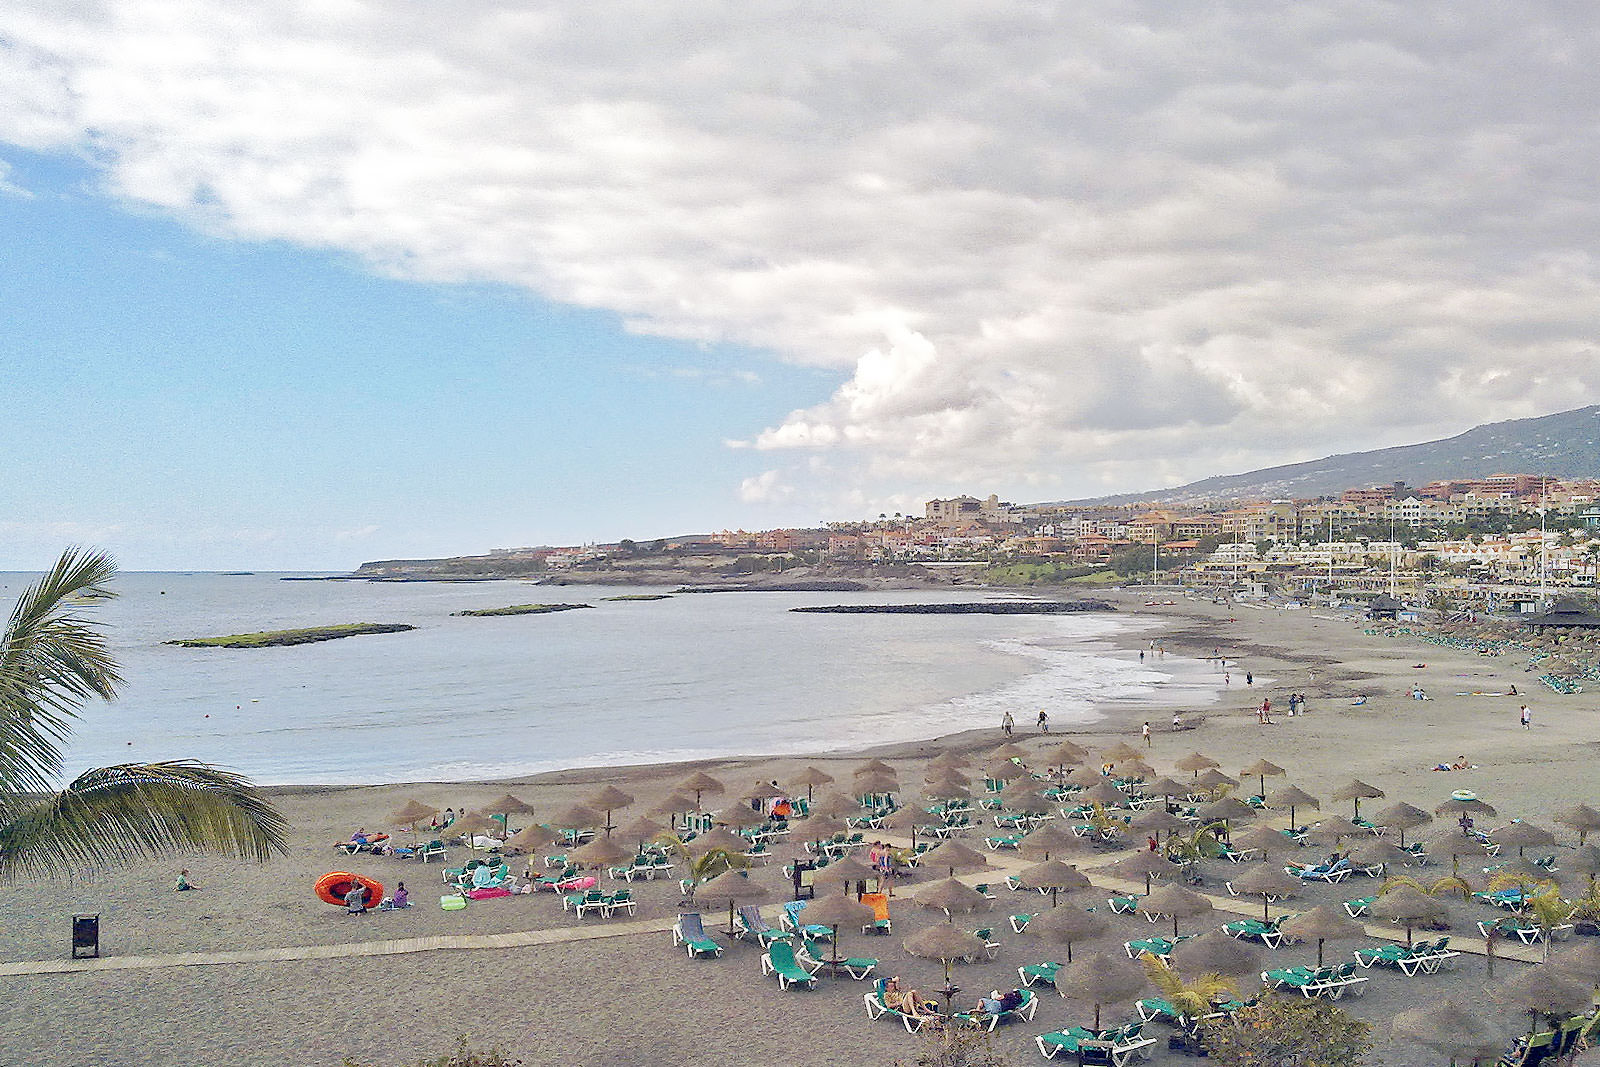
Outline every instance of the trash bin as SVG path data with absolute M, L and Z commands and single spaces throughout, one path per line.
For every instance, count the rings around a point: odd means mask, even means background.
M 100 954 L 99 949 L 99 914 L 93 915 L 74 915 L 72 931 L 72 958 L 98 958 Z

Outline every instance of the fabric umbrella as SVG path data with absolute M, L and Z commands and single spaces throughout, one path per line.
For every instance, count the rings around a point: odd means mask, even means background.
M 1147 895 L 1140 907 L 1153 914 L 1169 916 L 1173 921 L 1173 938 L 1178 936 L 1179 918 L 1191 918 L 1210 913 L 1214 909 L 1211 901 L 1206 897 L 1178 886 L 1169 884 L 1155 889 Z
M 1580 846 L 1586 844 L 1587 833 L 1600 830 L 1600 813 L 1583 802 L 1560 810 L 1553 817 L 1553 821 L 1578 832 Z
M 793 785 L 805 785 L 807 792 L 808 804 L 813 797 L 813 791 L 816 786 L 833 783 L 835 779 L 824 771 L 814 766 L 808 766 L 788 780 Z
M 1198 774 L 1196 780 L 1198 784 L 1209 789 L 1216 789 L 1222 787 L 1235 787 L 1240 784 L 1238 780 L 1227 775 L 1215 767 Z
M 1263 758 L 1248 766 L 1241 769 L 1239 773 L 1241 777 L 1250 776 L 1258 776 L 1259 786 L 1258 794 L 1264 798 L 1266 793 L 1264 782 L 1265 776 L 1283 776 L 1287 774 L 1287 770 Z
M 1109 924 L 1097 914 L 1082 909 L 1070 907 L 1057 908 L 1036 917 L 1024 928 L 1024 933 L 1036 936 L 1047 942 L 1065 944 L 1067 963 L 1072 963 L 1072 944 L 1101 936 L 1110 929 Z
M 1263 922 L 1270 922 L 1269 904 L 1272 899 L 1282 899 L 1292 894 L 1300 885 L 1299 880 L 1291 877 L 1275 866 L 1264 864 L 1251 864 L 1244 874 L 1230 882 L 1231 887 L 1242 895 L 1260 896 L 1263 904 Z
M 1049 860 L 1026 868 L 1017 875 L 1017 882 L 1027 889 L 1051 891 L 1051 908 L 1056 908 L 1058 893 L 1091 888 L 1089 878 L 1076 868 L 1058 860 Z
M 1192 772 L 1197 780 L 1200 772 L 1208 769 L 1221 767 L 1219 762 L 1198 752 L 1193 752 L 1175 761 L 1174 767 L 1179 771 L 1186 772 Z
M 954 960 L 975 958 L 986 951 L 986 943 L 967 931 L 960 930 L 948 922 L 933 925 L 906 939 L 902 943 L 905 950 L 915 956 L 943 961 L 944 967 L 945 987 L 939 991 L 946 999 L 946 1015 L 950 1015 L 950 1000 L 959 989 L 951 984 L 951 964 Z
M 1172 950 L 1170 961 L 1173 967 L 1185 975 L 1215 974 L 1232 979 L 1258 978 L 1262 968 L 1263 955 L 1259 949 L 1229 936 L 1220 930 L 1215 930 L 1178 943 Z
M 932 869 L 947 868 L 952 876 L 958 871 L 967 872 L 987 869 L 990 865 L 988 860 L 981 854 L 960 842 L 953 839 L 948 839 L 936 847 L 923 854 L 919 861 L 921 865 Z
M 1037 827 L 1023 838 L 1018 850 L 1020 854 L 1029 859 L 1047 860 L 1052 857 L 1077 851 L 1084 847 L 1083 839 L 1051 822 Z
M 604 811 L 603 827 L 608 837 L 614 828 L 611 822 L 612 811 L 630 807 L 636 801 L 633 796 L 618 789 L 614 786 L 607 785 L 585 799 L 585 804 L 598 811 Z
M 1369 799 L 1384 798 L 1384 791 L 1357 779 L 1353 779 L 1348 783 L 1341 787 L 1332 794 L 1331 799 L 1335 802 L 1350 800 L 1354 801 L 1354 819 L 1359 819 L 1359 804 L 1361 799 Z
M 1382 826 L 1397 830 L 1399 834 L 1399 842 L 1402 848 L 1405 844 L 1405 834 L 1407 830 L 1416 828 L 1432 822 L 1434 817 L 1426 811 L 1408 803 L 1399 802 L 1384 809 L 1373 817 L 1373 821 Z
M 1391 1024 L 1394 1034 L 1402 1040 L 1415 1042 L 1449 1058 L 1452 1067 L 1458 1059 L 1471 1061 L 1476 1064 L 1483 1060 L 1495 1061 L 1508 1044 L 1507 1036 L 1478 1012 L 1467 1010 L 1446 997 L 1433 1000 L 1423 1006 L 1402 1012 L 1395 1016 Z
M 1064 995 L 1093 1003 L 1095 1007 L 1094 1030 L 1099 1031 L 1102 1006 L 1135 999 L 1146 986 L 1147 976 L 1143 966 L 1122 954 L 1100 952 L 1081 958 L 1058 973 L 1057 988 Z
M 728 932 L 730 936 L 736 933 L 734 922 L 735 903 L 758 904 L 771 898 L 774 892 L 763 883 L 748 876 L 747 871 L 729 870 L 693 889 L 695 900 L 710 903 L 726 902 L 728 906 Z
M 1310 910 L 1282 921 L 1279 926 L 1280 931 L 1288 936 L 1304 941 L 1316 940 L 1319 968 L 1323 966 L 1324 941 L 1357 939 L 1365 937 L 1365 929 L 1337 909 L 1326 905 L 1319 905 Z
M 914 899 L 919 906 L 942 909 L 948 917 L 989 909 L 992 903 L 990 899 L 971 887 L 953 878 L 948 878 L 923 887 L 915 894 Z
M 1291 784 L 1288 784 L 1275 790 L 1266 797 L 1266 802 L 1274 807 L 1288 807 L 1290 811 L 1290 828 L 1298 826 L 1295 814 L 1298 807 L 1306 807 L 1320 811 L 1320 800 Z
M 1151 893 L 1151 878 L 1170 878 L 1180 872 L 1179 866 L 1158 853 L 1149 851 L 1139 851 L 1114 862 L 1106 869 L 1119 877 L 1131 879 L 1144 878 L 1146 896 Z
M 873 921 L 875 913 L 872 908 L 845 894 L 829 894 L 813 901 L 805 906 L 803 924 L 827 925 L 832 931 L 831 943 L 832 947 L 831 973 L 837 978 L 839 972 L 839 932 L 842 927 L 861 927 Z
M 1436 923 L 1448 921 L 1448 910 L 1443 902 L 1427 895 L 1410 886 L 1402 885 L 1380 896 L 1367 910 L 1372 917 L 1388 919 L 1405 926 L 1407 945 L 1411 947 L 1413 927 L 1422 923 Z
M 722 782 L 702 771 L 697 771 L 679 783 L 677 789 L 694 794 L 694 810 L 698 813 L 701 809 L 701 798 L 703 794 L 709 793 L 719 795 L 725 793 L 725 788 Z

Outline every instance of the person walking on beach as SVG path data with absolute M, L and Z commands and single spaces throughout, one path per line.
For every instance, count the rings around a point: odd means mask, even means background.
M 1004 714 L 1001 723 L 1003 734 L 1007 737 L 1012 736 L 1013 730 L 1014 720 L 1011 713 L 1008 709 Z
M 1247 671 L 1246 674 L 1246 680 L 1247 686 L 1253 686 L 1253 672 Z
M 1150 723 L 1147 721 L 1142 724 L 1141 735 L 1144 743 L 1147 748 L 1153 746 L 1151 727 Z
M 1531 726 L 1531 711 L 1528 705 L 1525 704 L 1520 707 L 1520 723 L 1523 729 L 1529 729 Z
M 1048 723 L 1048 715 L 1045 709 L 1041 709 L 1038 714 L 1037 724 L 1041 732 L 1047 734 L 1049 730 Z
M 1259 715 L 1258 722 L 1262 724 L 1273 724 L 1270 718 L 1271 704 L 1270 698 L 1264 698 L 1259 710 Z

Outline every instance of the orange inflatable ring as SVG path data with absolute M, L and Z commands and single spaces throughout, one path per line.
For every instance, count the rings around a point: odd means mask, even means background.
M 345 898 L 354 884 L 361 884 L 367 888 L 366 906 L 374 908 L 384 899 L 384 886 L 379 882 L 369 877 L 340 871 L 327 873 L 315 882 L 314 891 L 321 900 L 337 906 L 346 906 Z

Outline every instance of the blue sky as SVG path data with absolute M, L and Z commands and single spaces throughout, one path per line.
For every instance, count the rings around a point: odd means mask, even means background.
M 0 337 L 10 410 L 0 429 L 12 492 L 0 530 L 0 569 L 41 567 L 68 538 L 112 548 L 133 568 L 344 567 L 372 557 L 450 555 L 514 545 L 660 536 L 740 524 L 754 510 L 735 491 L 756 465 L 723 437 L 760 430 L 759 413 L 808 395 L 820 402 L 835 384 L 825 372 L 785 365 L 757 353 L 627 334 L 615 314 L 562 307 L 507 285 L 415 283 L 378 275 L 349 256 L 290 245 L 215 238 L 97 194 L 95 172 L 75 160 L 3 151 L 12 182 L 32 195 L 0 198 L 0 318 L 11 325 Z
M 1029 502 L 1156 488 L 1223 473 L 1446 436 L 1480 424 L 1599 402 L 1600 199 L 1595 198 L 1600 70 L 1591 60 L 1600 14 L 1572 4 L 1332 0 L 1314 5 L 1011 4 L 980 0 L 777 8 L 704 0 L 565 3 L 145 0 L 137 5 L 15 0 L 0 8 L 0 351 L 6 389 L 0 567 L 42 566 L 68 540 L 107 546 L 132 567 L 333 568 L 384 558 L 918 511 L 926 498 L 967 492 Z

